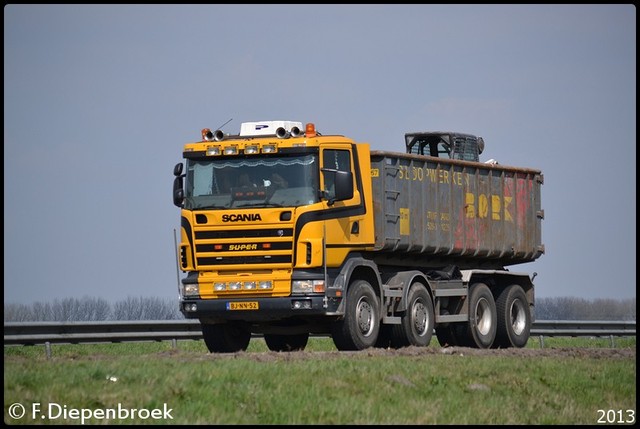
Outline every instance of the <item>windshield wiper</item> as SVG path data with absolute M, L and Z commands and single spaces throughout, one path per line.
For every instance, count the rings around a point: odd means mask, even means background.
M 204 205 L 202 206 L 198 206 L 193 208 L 193 210 L 202 210 L 221 209 L 225 209 L 230 208 L 226 206 L 210 205 Z
M 236 206 L 236 208 L 250 207 L 284 207 L 283 205 L 275 203 L 267 202 L 259 202 L 255 203 L 252 203 L 240 205 Z

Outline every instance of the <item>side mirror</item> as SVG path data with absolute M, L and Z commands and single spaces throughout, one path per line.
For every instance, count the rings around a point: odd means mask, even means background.
M 335 199 L 336 201 L 340 201 L 347 200 L 353 198 L 354 193 L 353 182 L 353 174 L 348 171 L 336 171 L 335 180 L 335 188 L 336 192 Z
M 178 207 L 182 207 L 184 198 L 184 184 L 182 172 L 183 172 L 183 163 L 177 163 L 174 168 L 173 173 L 175 177 L 173 185 L 173 200 L 174 204 Z
M 321 169 L 324 175 L 326 188 L 322 195 L 328 200 L 328 205 L 333 205 L 337 201 L 341 201 L 351 199 L 354 193 L 353 180 L 353 174 L 348 171 L 343 171 L 331 169 L 325 169 Z
M 176 177 L 181 175 L 183 170 L 183 164 L 181 163 L 179 163 L 175 165 L 173 174 L 176 176 Z
M 179 175 L 180 176 L 175 177 L 173 185 L 173 200 L 174 204 L 178 207 L 182 207 L 184 198 L 183 180 L 183 176 Z

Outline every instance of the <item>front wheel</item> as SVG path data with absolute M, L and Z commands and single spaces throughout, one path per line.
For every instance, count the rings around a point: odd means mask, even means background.
M 211 353 L 231 353 L 241 351 L 246 351 L 251 338 L 251 332 L 241 324 L 236 322 L 230 322 L 223 324 L 202 324 L 202 331 L 204 340 L 207 347 Z
M 309 333 L 303 333 L 301 334 L 290 335 L 268 334 L 264 334 L 264 340 L 269 350 L 279 352 L 301 351 L 305 349 L 309 337 Z
M 377 340 L 380 327 L 380 305 L 377 297 L 371 285 L 366 280 L 357 280 L 349 286 L 346 298 L 347 298 L 344 318 L 337 321 L 332 325 L 332 338 L 337 349 L 342 351 L 347 350 L 362 350 L 374 346 Z

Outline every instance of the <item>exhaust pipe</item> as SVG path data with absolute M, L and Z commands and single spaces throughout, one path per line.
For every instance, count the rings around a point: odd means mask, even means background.
M 213 135 L 213 139 L 218 142 L 223 140 L 225 136 L 222 130 L 216 130 L 214 134 Z
M 279 138 L 284 139 L 282 138 L 296 137 L 300 136 L 302 134 L 300 129 L 298 127 L 294 126 L 293 126 L 290 131 L 288 131 L 283 127 L 279 127 L 276 131 L 276 136 Z
M 288 131 L 283 127 L 279 127 L 276 131 L 276 136 L 281 139 L 290 137 L 291 133 Z
M 203 141 L 222 141 L 225 136 L 222 130 L 215 130 L 217 131 L 213 132 L 208 128 L 206 128 L 202 130 L 202 137 Z
M 201 132 L 203 142 L 204 141 L 212 141 L 213 139 L 213 134 L 209 128 L 203 128 Z

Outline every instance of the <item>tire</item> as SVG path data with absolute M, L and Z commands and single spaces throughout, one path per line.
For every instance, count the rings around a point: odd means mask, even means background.
M 264 339 L 269 350 L 279 352 L 301 351 L 305 349 L 309 338 L 309 333 L 303 333 L 301 334 L 290 335 L 268 334 L 264 334 Z
M 476 283 L 470 288 L 469 297 L 469 321 L 466 327 L 466 335 L 464 341 L 468 346 L 483 349 L 490 348 L 495 340 L 497 329 L 497 313 L 495 300 L 488 286 L 482 283 Z
M 405 313 L 401 318 L 401 324 L 397 325 L 392 325 L 392 347 L 397 348 L 411 346 L 425 347 L 429 345 L 433 334 L 435 316 L 433 302 L 429 293 L 425 285 L 421 283 L 414 283 L 410 288 L 407 297 L 407 307 Z
M 333 323 L 332 328 L 332 338 L 334 343 L 338 350 L 344 351 L 349 350 L 361 350 L 375 346 L 380 328 L 380 305 L 377 297 L 371 285 L 366 280 L 357 280 L 350 285 L 347 292 L 345 314 L 343 318 Z
M 497 328 L 496 339 L 494 343 L 494 347 L 516 347 L 521 348 L 525 346 L 529 339 L 532 322 L 526 295 L 521 286 L 514 284 L 503 289 L 498 296 L 496 300 L 497 318 Z
M 251 338 L 251 332 L 238 323 L 227 323 L 223 324 L 202 324 L 202 331 L 204 340 L 208 350 L 212 353 L 232 353 L 242 351 L 246 351 Z

